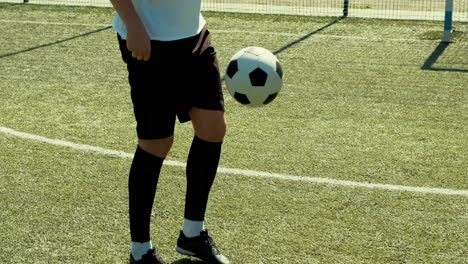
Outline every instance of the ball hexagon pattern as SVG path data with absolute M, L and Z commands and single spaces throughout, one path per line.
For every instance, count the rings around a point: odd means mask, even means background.
M 226 71 L 226 86 L 231 96 L 237 101 L 242 104 L 255 107 L 265 105 L 275 100 L 283 85 L 283 70 L 279 61 L 270 51 L 260 47 L 248 47 L 241 50 L 234 55 L 229 62 Z

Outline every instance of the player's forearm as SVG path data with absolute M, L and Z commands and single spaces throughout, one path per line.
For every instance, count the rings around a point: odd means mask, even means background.
M 114 8 L 121 18 L 125 25 L 127 29 L 127 30 L 131 28 L 144 29 L 144 26 L 142 22 L 135 9 L 131 0 L 110 0 Z

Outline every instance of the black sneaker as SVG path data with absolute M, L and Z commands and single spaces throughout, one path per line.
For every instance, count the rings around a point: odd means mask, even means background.
M 132 254 L 130 254 L 130 264 L 167 264 L 166 262 L 162 260 L 160 256 L 156 253 L 154 248 L 149 250 L 148 251 L 145 255 L 142 256 L 142 259 L 141 259 L 137 261 L 133 258 Z
M 216 247 L 214 242 L 208 234 L 206 230 L 201 232 L 199 236 L 191 238 L 187 238 L 181 230 L 177 243 L 176 251 L 181 254 L 198 258 L 209 264 L 228 264 L 230 263 L 228 259 L 220 253 Z

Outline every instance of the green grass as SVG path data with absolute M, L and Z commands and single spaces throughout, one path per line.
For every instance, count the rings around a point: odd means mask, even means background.
M 456 43 L 449 45 L 433 66 L 447 69 L 439 72 L 420 69 L 440 43 L 431 36 L 442 29 L 441 23 L 351 19 L 345 19 L 278 54 L 285 71 L 285 85 L 281 94 L 271 105 L 258 109 L 251 109 L 238 104 L 226 94 L 226 106 L 229 129 L 224 146 L 221 166 L 311 177 L 422 187 L 433 187 L 467 190 L 468 109 L 466 36 L 460 35 Z M 467 197 L 346 187 L 219 174 L 209 204 L 208 225 L 221 250 L 236 263 L 465 263 L 468 250 Z M 110 29 L 65 41 L 60 41 L 104 28 L 111 23 L 113 10 L 104 8 L 86 8 L 51 6 L 0 5 L 0 17 L 4 20 L 70 23 L 74 25 L 13 22 L 0 22 L 0 126 L 38 135 L 132 153 L 135 147 L 134 123 L 125 66 L 120 58 L 115 33 Z M 0 134 L 0 263 L 126 263 L 129 248 L 126 179 L 131 160 L 90 153 Z M 332 23 L 335 18 L 323 18 L 205 13 L 218 53 L 222 70 L 236 50 L 252 45 L 277 50 L 307 34 Z M 182 222 L 185 182 L 183 168 L 165 166 L 163 170 L 155 207 L 152 234 L 163 256 L 171 263 L 193 263 L 176 254 L 173 249 Z M 190 124 L 179 124 L 176 129 L 175 142 L 168 159 L 184 162 L 193 132 Z M 251 33 L 225 33 L 229 29 Z

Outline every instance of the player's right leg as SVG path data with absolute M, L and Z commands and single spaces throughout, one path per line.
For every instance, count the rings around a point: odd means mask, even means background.
M 162 264 L 166 263 L 158 256 L 151 242 L 150 229 L 151 214 L 161 167 L 166 156 L 169 151 L 173 141 L 173 136 L 161 139 L 139 139 L 138 144 L 130 170 L 128 182 L 129 198 L 129 209 L 130 231 L 132 243 L 132 251 L 130 257 L 130 264 L 146 263 L 151 264 Z
M 161 139 L 139 139 L 138 144 L 130 170 L 128 181 L 129 201 L 129 212 L 130 232 L 132 243 L 132 248 L 130 258 L 130 263 L 135 264 L 141 263 L 158 264 L 166 263 L 155 253 L 151 240 L 150 232 L 151 216 L 158 180 L 163 162 L 173 142 L 173 136 Z
M 147 152 L 155 156 L 165 159 L 172 145 L 174 140 L 174 136 L 170 136 L 165 138 L 159 139 L 138 139 L 138 146 L 146 152 Z
M 176 116 L 174 112 L 167 107 L 166 99 L 168 94 L 161 87 L 164 83 L 164 66 L 154 53 L 148 62 L 137 61 L 126 48 L 125 40 L 119 39 L 123 59 L 127 64 L 132 100 L 137 127 L 138 144 L 128 177 L 130 234 L 132 242 L 132 248 L 130 256 L 130 264 L 166 264 L 157 254 L 153 248 L 150 233 L 151 214 L 161 167 L 165 158 L 171 147 L 172 143 Z

